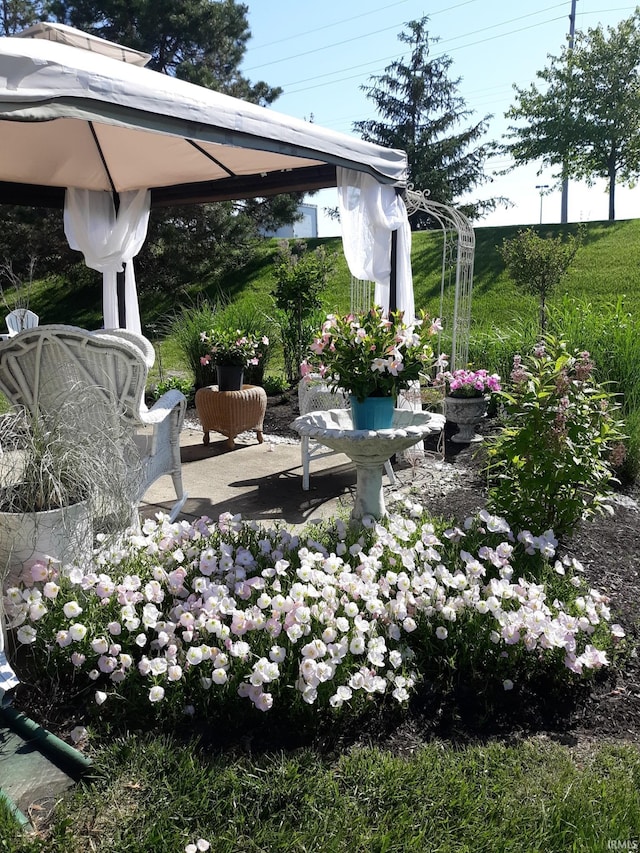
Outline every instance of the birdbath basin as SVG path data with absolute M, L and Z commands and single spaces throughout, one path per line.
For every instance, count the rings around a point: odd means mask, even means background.
M 382 484 L 383 465 L 393 455 L 407 449 L 432 433 L 439 432 L 444 428 L 444 416 L 429 412 L 395 409 L 392 427 L 388 429 L 374 430 L 354 430 L 350 409 L 338 409 L 312 412 L 298 417 L 291 425 L 301 436 L 308 436 L 321 444 L 346 455 L 355 463 L 357 476 L 356 499 L 351 515 L 352 519 L 359 520 L 368 515 L 378 519 L 386 514 Z

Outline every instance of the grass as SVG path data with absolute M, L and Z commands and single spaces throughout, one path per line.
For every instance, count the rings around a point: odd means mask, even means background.
M 113 853 L 177 853 L 199 837 L 210 840 L 214 853 L 290 851 L 294 853 L 381 853 L 385 851 L 473 851 L 552 852 L 608 850 L 611 841 L 637 841 L 640 828 L 640 754 L 634 747 L 605 745 L 581 754 L 542 738 L 513 746 L 497 743 L 454 748 L 439 742 L 430 743 L 403 757 L 379 749 L 358 747 L 332 758 L 310 749 L 251 758 L 206 755 L 194 743 L 186 746 L 171 737 L 131 736 L 102 747 L 95 758 L 101 776 L 80 786 L 57 810 L 53 826 L 30 840 L 16 832 L 0 809 L 0 849 L 18 853 Z

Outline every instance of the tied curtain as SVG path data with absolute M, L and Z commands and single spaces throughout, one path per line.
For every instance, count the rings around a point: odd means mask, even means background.
M 391 239 L 392 230 L 397 232 L 396 291 L 396 304 L 399 310 L 404 311 L 405 322 L 411 322 L 415 316 L 415 309 L 410 255 L 411 249 L 411 233 L 405 203 L 392 186 L 379 184 L 372 176 L 337 166 L 338 197 L 344 253 L 351 273 L 355 278 L 375 282 L 375 302 L 388 312 L 390 299 Z
M 87 266 L 103 273 L 103 296 L 104 328 L 115 329 L 121 327 L 118 309 L 117 286 L 117 273 L 125 270 L 125 328 L 141 335 L 141 326 L 133 259 L 138 254 L 146 238 L 150 204 L 150 192 L 145 189 L 120 193 L 117 213 L 111 193 L 75 188 L 68 188 L 65 195 L 64 228 L 70 247 L 83 253 Z

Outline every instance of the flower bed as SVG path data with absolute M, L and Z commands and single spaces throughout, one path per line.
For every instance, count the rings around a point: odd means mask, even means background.
M 48 671 L 56 670 L 64 684 L 91 685 L 96 704 L 119 709 L 118 695 L 167 713 L 204 712 L 221 703 L 244 699 L 261 711 L 301 703 L 314 707 L 357 709 L 376 696 L 405 705 L 421 679 L 446 679 L 453 669 L 480 676 L 484 682 L 516 690 L 542 670 L 564 683 L 572 683 L 609 664 L 612 650 L 625 634 L 619 626 L 611 624 L 607 599 L 584 582 L 577 560 L 556 560 L 554 535 L 512 534 L 505 522 L 484 512 L 460 528 L 436 529 L 420 507 L 404 504 L 401 511 L 357 533 L 343 523 L 300 536 L 278 528 L 264 529 L 224 514 L 216 525 L 204 518 L 194 524 L 147 520 L 140 535 L 131 536 L 123 549 L 98 554 L 92 571 L 35 564 L 25 587 L 8 589 L 4 603 L 18 639 Z

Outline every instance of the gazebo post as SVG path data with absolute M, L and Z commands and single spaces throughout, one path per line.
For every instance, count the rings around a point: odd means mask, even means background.
M 116 283 L 118 308 L 119 328 L 127 329 L 126 320 L 125 284 L 125 265 L 123 265 L 123 270 L 116 273 Z
M 389 295 L 389 301 L 388 314 L 390 315 L 397 310 L 397 239 L 398 231 L 394 229 L 391 233 L 391 245 L 390 268 Z

